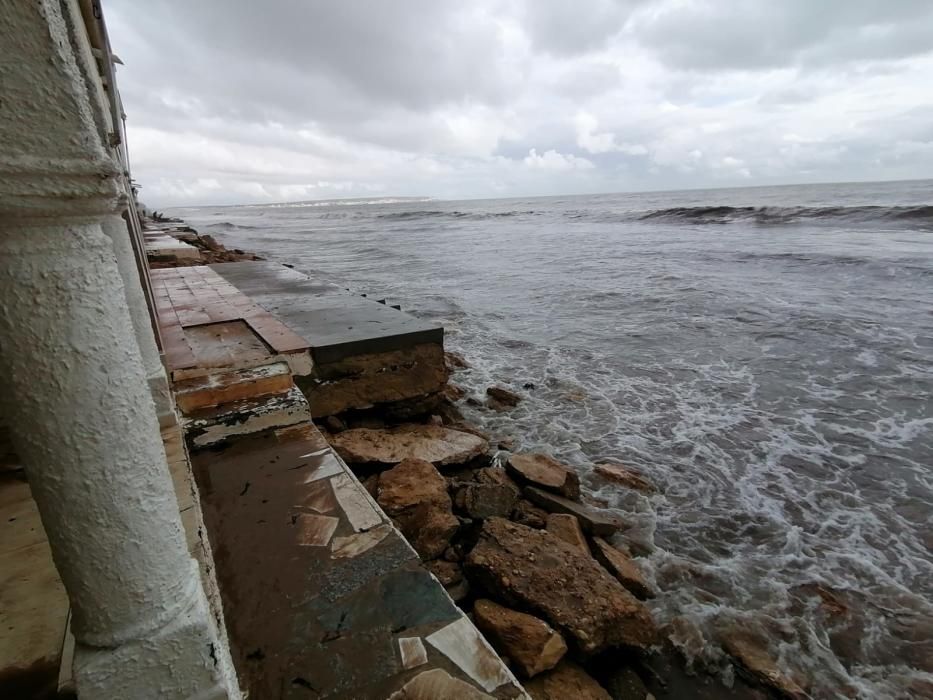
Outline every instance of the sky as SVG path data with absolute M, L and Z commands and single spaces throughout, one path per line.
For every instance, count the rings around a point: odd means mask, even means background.
M 427 196 L 454 199 L 933 177 L 933 0 L 394 0 L 102 0 L 113 49 L 121 59 L 117 80 L 126 111 L 132 169 L 149 206 L 278 202 L 341 197 Z

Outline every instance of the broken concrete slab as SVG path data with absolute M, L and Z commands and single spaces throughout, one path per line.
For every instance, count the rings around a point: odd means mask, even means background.
M 300 424 L 311 421 L 304 395 L 294 385 L 290 390 L 284 393 L 245 399 L 218 406 L 194 411 L 185 417 L 181 421 L 190 444 L 195 447 L 206 447 L 239 436 L 271 429 Z
M 213 372 L 204 376 L 174 382 L 174 394 L 176 406 L 184 413 L 245 399 L 287 392 L 293 385 L 292 375 L 288 364 L 284 362 L 274 362 L 260 366 Z
M 360 465 L 373 464 L 396 464 L 410 458 L 425 460 L 439 466 L 462 464 L 485 453 L 489 447 L 487 441 L 475 435 L 439 426 L 414 424 L 406 424 L 390 429 L 351 429 L 332 436 L 330 442 L 347 463 Z

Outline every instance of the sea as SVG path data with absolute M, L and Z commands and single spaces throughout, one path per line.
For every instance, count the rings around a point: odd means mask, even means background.
M 491 384 L 516 390 L 525 400 L 509 413 L 465 405 L 467 417 L 495 436 L 515 439 L 515 450 L 548 452 L 578 469 L 588 501 L 621 514 L 633 525 L 624 535 L 659 594 L 649 604 L 696 670 L 713 671 L 729 683 L 732 671 L 717 640 L 736 628 L 763 638 L 785 672 L 805 684 L 816 699 L 933 697 L 933 180 L 454 201 L 419 198 L 382 198 L 176 209 L 171 212 L 229 246 L 248 250 L 445 325 L 447 348 L 461 353 L 471 365 L 453 378 L 478 400 Z M 591 470 L 599 462 L 619 462 L 642 472 L 658 489 L 648 495 L 607 482 Z

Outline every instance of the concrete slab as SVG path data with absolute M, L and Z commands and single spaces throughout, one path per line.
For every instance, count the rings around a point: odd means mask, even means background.
M 280 319 L 297 333 L 309 341 L 315 363 L 332 363 L 356 355 L 382 353 L 407 348 L 421 343 L 443 343 L 443 326 L 419 319 L 385 305 L 352 294 L 334 285 L 318 282 L 303 274 L 277 263 L 266 261 L 249 261 L 208 266 L 230 283 Z
M 171 257 L 177 259 L 200 259 L 201 255 L 199 249 L 172 236 L 166 234 L 156 233 L 145 233 L 144 238 L 145 248 L 147 256 L 160 258 L 165 257 Z

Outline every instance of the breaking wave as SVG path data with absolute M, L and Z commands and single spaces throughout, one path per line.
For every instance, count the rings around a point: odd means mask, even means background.
M 219 229 L 224 231 L 247 230 L 256 230 L 260 227 L 243 224 L 237 224 L 227 221 L 221 221 L 221 222 L 209 224 L 209 227 L 213 229 Z
M 716 224 L 745 224 L 775 226 L 804 222 L 813 223 L 842 224 L 853 226 L 866 225 L 894 225 L 905 224 L 933 229 L 933 206 L 880 206 L 768 207 L 718 205 L 714 206 L 676 207 L 643 211 L 623 211 L 594 208 L 583 210 L 570 209 L 562 212 L 563 218 L 576 222 L 614 223 L 631 222 L 656 222 L 699 225 Z M 425 209 L 381 213 L 373 217 L 380 220 L 401 222 L 420 220 L 459 220 L 476 221 L 551 215 L 555 213 L 532 209 L 520 209 L 501 211 L 477 210 L 472 211 L 441 209 Z
M 638 219 L 644 221 L 656 221 L 710 224 L 749 223 L 778 225 L 805 220 L 852 224 L 890 222 L 906 222 L 933 225 L 933 206 L 913 206 L 789 207 L 715 206 L 693 207 L 678 207 L 656 210 L 641 214 Z
M 455 219 L 474 220 L 497 219 L 521 216 L 533 216 L 539 213 L 533 210 L 520 211 L 488 212 L 475 212 L 432 210 L 423 210 L 421 211 L 412 211 L 392 212 L 378 215 L 374 218 L 385 220 L 402 221 L 420 219 Z

